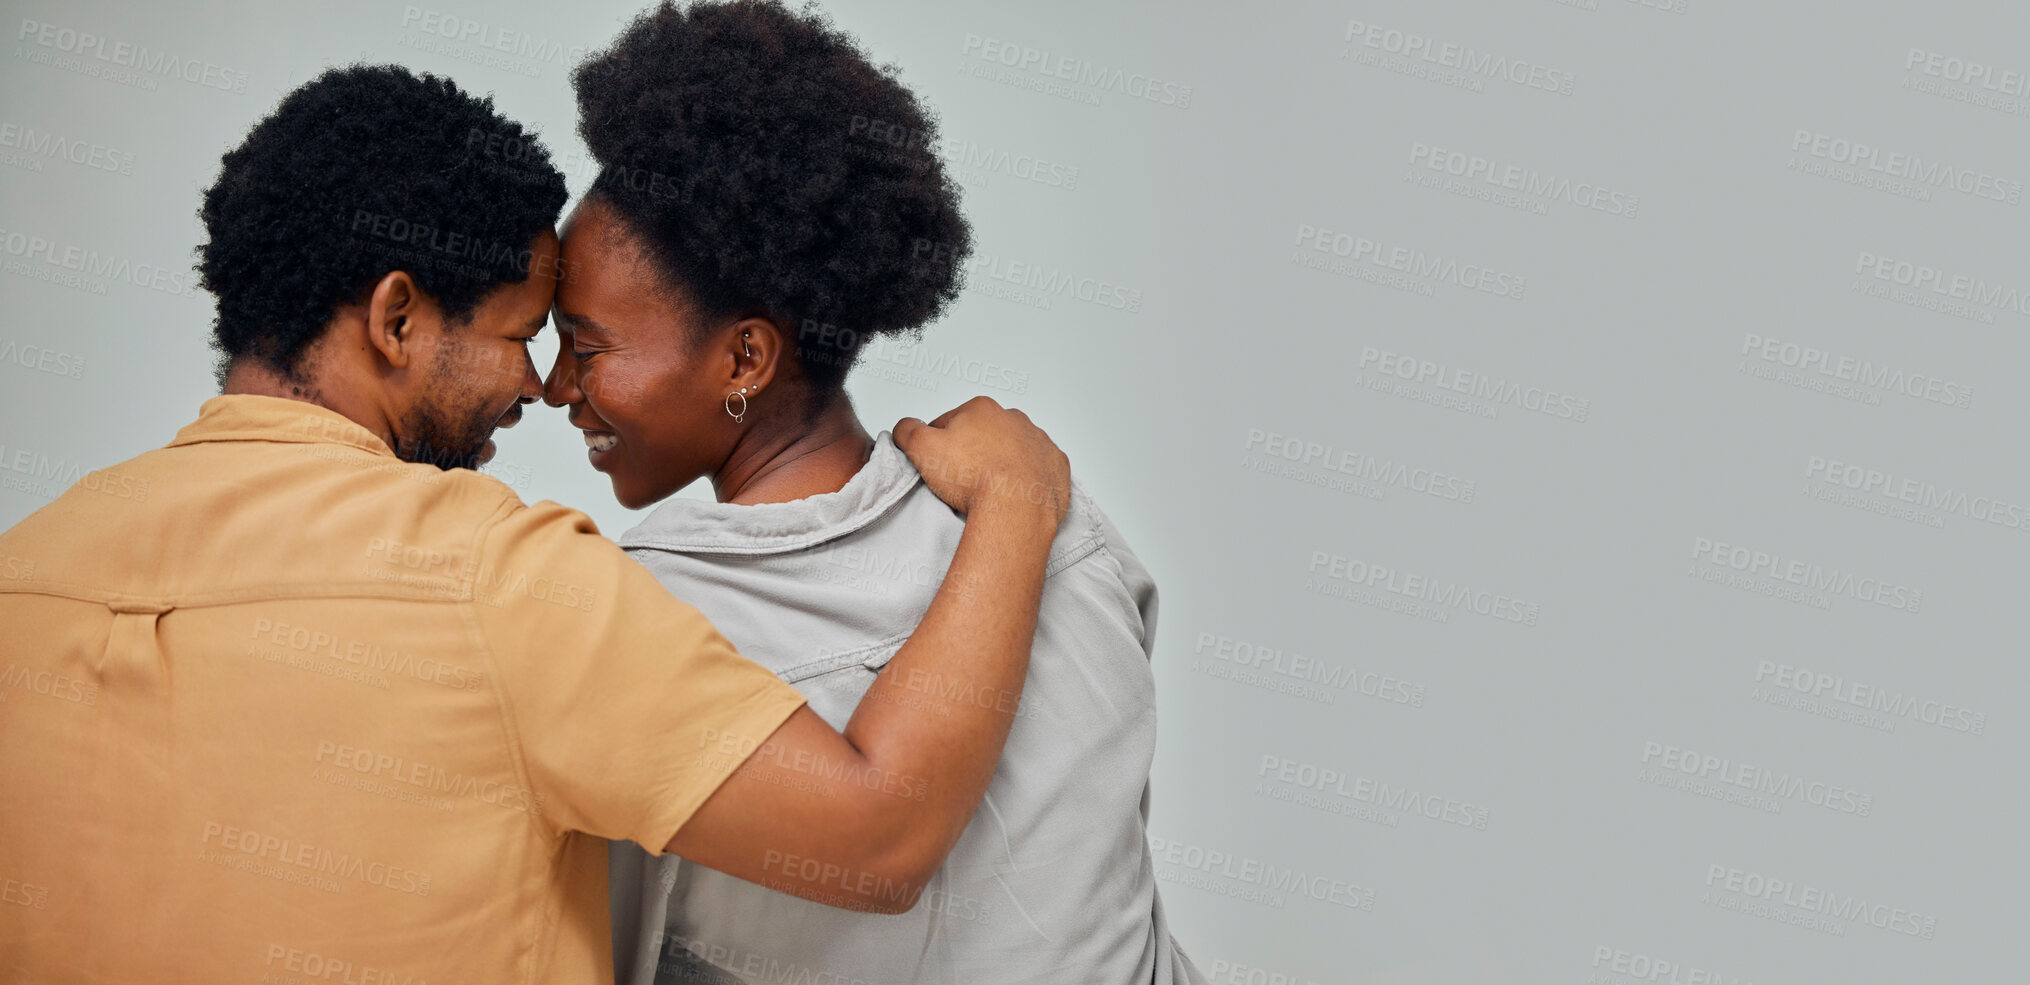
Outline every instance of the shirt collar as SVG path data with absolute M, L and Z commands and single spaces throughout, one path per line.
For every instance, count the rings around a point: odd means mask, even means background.
M 296 443 L 334 443 L 355 447 L 375 454 L 395 457 L 391 449 L 377 435 L 334 410 L 301 400 L 253 394 L 223 394 L 204 401 L 197 419 L 179 430 L 167 447 L 215 441 L 262 441 Z
M 869 461 L 839 490 L 784 503 L 736 504 L 676 497 L 663 501 L 643 521 L 617 538 L 621 547 L 693 552 L 759 555 L 803 549 L 863 528 L 889 511 L 922 481 L 919 472 L 894 443 L 889 430 L 877 434 Z

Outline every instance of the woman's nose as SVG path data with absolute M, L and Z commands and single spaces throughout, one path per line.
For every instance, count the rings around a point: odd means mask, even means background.
M 551 407 L 562 407 L 579 401 L 581 397 L 577 386 L 575 360 L 566 347 L 561 347 L 550 372 L 543 382 L 543 400 Z

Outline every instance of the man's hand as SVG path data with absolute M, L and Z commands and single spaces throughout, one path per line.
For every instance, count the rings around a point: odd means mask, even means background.
M 1061 522 L 1070 504 L 1070 475 L 1068 457 L 1022 411 L 1003 407 L 987 396 L 977 396 L 926 424 L 915 418 L 902 418 L 892 430 L 893 439 L 922 475 L 932 492 L 956 511 L 965 514 L 1025 506 L 1046 512 L 1056 522 Z
M 739 764 L 664 848 L 735 877 L 836 907 L 889 914 L 913 908 L 980 805 L 1020 704 L 1053 537 L 1070 506 L 1069 459 L 1025 415 L 978 396 L 927 425 L 905 417 L 893 436 L 942 501 L 967 514 L 963 532 L 937 594 L 914 632 L 870 686 L 841 734 L 805 705 L 768 736 L 717 737 Z

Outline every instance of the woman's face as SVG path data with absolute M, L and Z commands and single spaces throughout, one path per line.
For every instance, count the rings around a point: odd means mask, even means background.
M 585 433 L 592 467 L 609 475 L 620 504 L 636 510 L 665 498 L 725 462 L 740 427 L 724 410 L 722 398 L 740 387 L 725 385 L 735 375 L 739 340 L 718 338 L 731 331 L 698 331 L 687 307 L 672 301 L 662 279 L 611 210 L 593 198 L 576 209 L 562 230 L 562 274 L 555 297 L 554 323 L 559 334 L 559 352 L 544 385 L 546 403 L 567 408 L 571 423 Z

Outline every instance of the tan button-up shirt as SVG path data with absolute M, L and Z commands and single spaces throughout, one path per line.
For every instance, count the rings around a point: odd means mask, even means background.
M 549 502 L 524 506 L 506 485 L 479 473 L 401 462 L 378 437 L 327 408 L 269 396 L 215 396 L 168 446 L 92 474 L 0 537 L 0 981 L 378 984 L 592 982 L 611 975 L 605 837 L 661 848 L 726 776 L 700 749 L 708 735 L 766 737 L 804 701 L 797 691 L 743 657 L 692 607 L 677 600 L 577 512 Z

